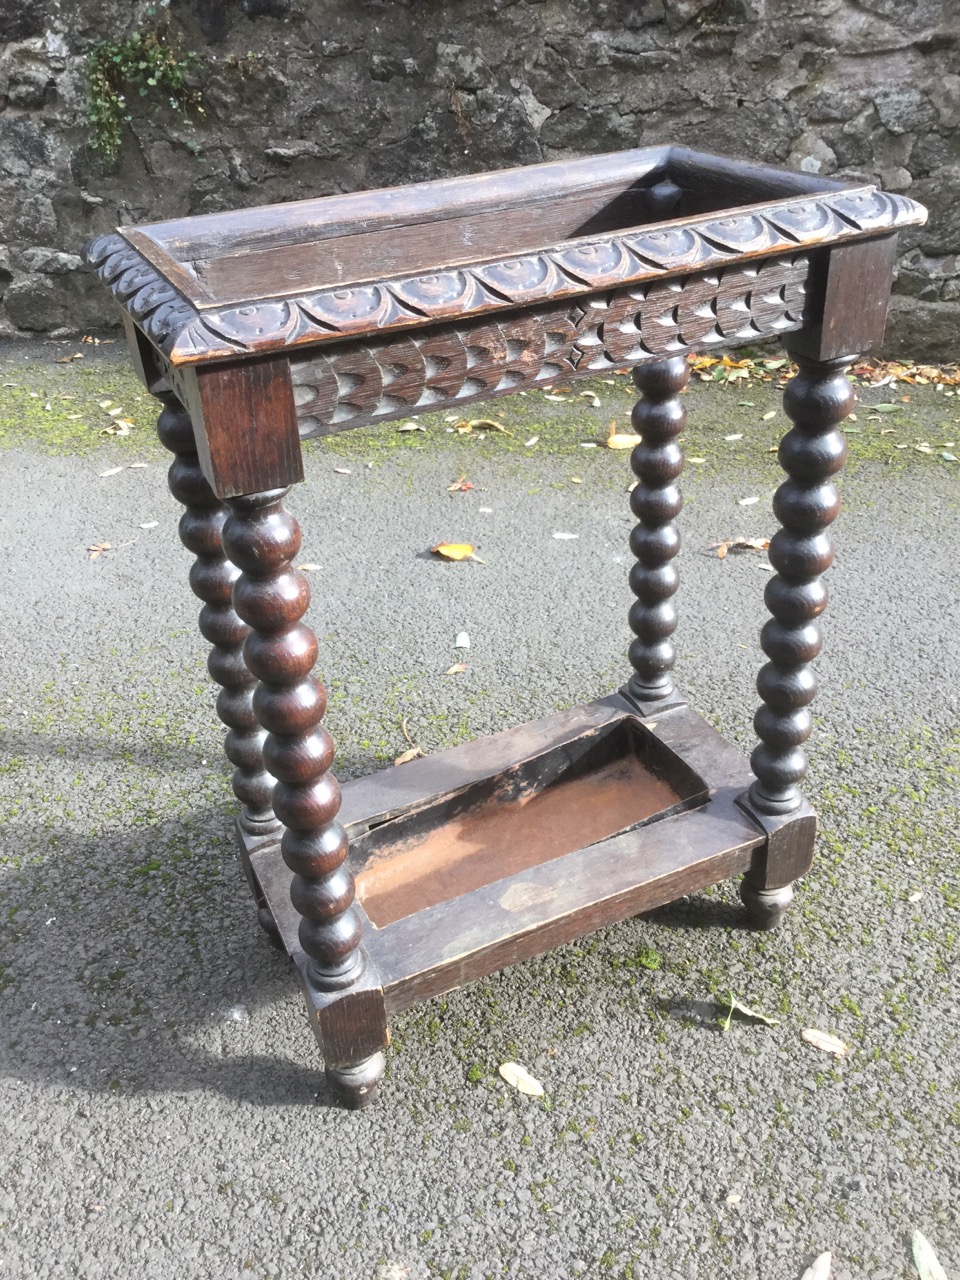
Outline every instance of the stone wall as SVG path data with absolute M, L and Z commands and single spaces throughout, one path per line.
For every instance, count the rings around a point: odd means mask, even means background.
M 0 53 L 0 333 L 84 331 L 113 324 L 110 305 L 81 268 L 76 252 L 88 237 L 119 224 L 389 184 L 669 140 L 906 191 L 930 207 L 928 227 L 904 234 L 888 350 L 930 358 L 960 358 L 960 78 L 957 0 L 601 0 L 172 0 L 168 8 L 123 0 L 0 0 L 0 34 L 9 40 Z M 119 38 L 166 21 L 201 58 L 195 77 L 206 110 L 194 133 L 165 103 L 131 97 L 132 121 L 114 164 L 92 149 L 85 113 L 84 53 L 99 34 Z

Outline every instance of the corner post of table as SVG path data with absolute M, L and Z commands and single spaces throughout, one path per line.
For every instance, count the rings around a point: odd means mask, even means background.
M 232 604 L 232 589 L 239 572 L 223 552 L 222 529 L 229 510 L 213 491 L 200 465 L 192 419 L 175 394 L 153 382 L 151 386 L 162 407 L 158 420 L 158 432 L 162 445 L 175 455 L 168 472 L 169 490 L 185 509 L 178 525 L 181 542 L 196 557 L 188 578 L 193 592 L 203 603 L 199 617 L 199 630 L 211 646 L 207 664 L 211 677 L 221 686 L 216 705 L 219 717 L 227 728 L 223 751 L 234 768 L 232 786 L 242 807 L 236 823 L 241 862 L 257 904 L 259 922 L 274 942 L 280 937 L 251 865 L 250 856 L 261 844 L 278 841 L 280 825 L 272 810 L 273 781 L 263 765 L 263 734 L 253 709 L 255 678 L 247 668 L 241 649 L 250 629 L 237 615 Z
M 281 856 L 293 874 L 290 896 L 299 917 L 300 977 L 331 1085 L 347 1104 L 359 1107 L 371 1101 L 384 1069 L 386 1018 L 382 988 L 363 950 L 353 877 L 345 864 L 349 838 L 337 818 L 342 796 L 331 770 L 334 741 L 321 722 L 326 709 L 326 690 L 312 674 L 318 651 L 316 635 L 302 620 L 311 599 L 306 577 L 292 567 L 302 541 L 298 522 L 283 506 L 288 487 L 228 498 L 231 514 L 224 528 L 224 544 L 241 573 L 234 586 L 234 606 L 252 629 L 243 648 L 248 667 L 259 681 L 253 705 L 267 735 L 264 746 L 265 765 L 276 779 L 272 805 L 283 826 Z
M 780 444 L 779 459 L 787 477 L 775 493 L 773 509 L 781 527 L 770 542 L 769 559 L 776 572 L 766 585 L 765 600 L 771 616 L 761 631 L 761 645 L 768 659 L 758 675 L 757 686 L 762 702 L 753 721 L 760 741 L 750 759 L 756 781 L 738 801 L 768 833 L 740 887 L 751 926 L 765 930 L 776 924 L 793 899 L 793 882 L 809 870 L 813 857 L 818 818 L 799 790 L 809 763 L 803 746 L 813 729 L 809 707 L 818 688 L 811 665 L 823 643 L 818 621 L 830 598 L 822 576 L 835 558 L 829 528 L 840 512 L 840 496 L 834 481 L 846 458 L 847 446 L 840 425 L 854 407 L 855 397 L 845 373 L 860 353 L 876 349 L 882 341 L 892 280 L 896 235 L 887 236 L 830 247 L 814 259 L 804 327 L 787 338 L 787 349 L 800 368 L 784 391 L 784 410 L 793 425 Z
M 674 522 L 682 507 L 682 497 L 677 482 L 683 470 L 684 456 L 677 439 L 686 424 L 686 410 L 679 396 L 689 380 L 690 367 L 685 355 L 678 355 L 638 366 L 632 377 L 642 396 L 633 409 L 632 422 L 641 439 L 631 453 L 631 467 L 638 480 L 630 495 L 631 510 L 638 522 L 631 533 L 630 546 L 636 561 L 630 572 L 630 587 L 636 598 L 629 611 L 629 623 L 634 636 L 628 654 L 634 672 L 623 692 L 643 711 L 681 704 L 671 673 L 676 659 L 672 637 L 677 624 L 672 598 L 678 587 L 678 573 L 672 561 L 679 551 L 680 535 Z
M 242 649 L 245 664 L 256 685 L 251 705 L 265 735 L 262 758 L 273 780 L 273 810 L 281 828 L 280 853 L 293 875 L 290 900 L 300 917 L 298 969 L 312 1024 L 325 1060 L 327 1078 L 340 1098 L 353 1107 L 371 1102 L 384 1071 L 387 1036 L 385 1004 L 378 978 L 362 947 L 360 918 L 354 906 L 355 884 L 345 863 L 349 838 L 337 818 L 342 796 L 331 770 L 335 744 L 322 722 L 326 707 L 325 689 L 312 674 L 319 650 L 315 633 L 302 621 L 311 600 L 308 582 L 292 565 L 301 545 L 300 526 L 283 502 L 292 485 L 303 478 L 296 412 L 286 359 L 268 360 L 177 375 L 199 419 L 200 461 L 215 490 L 223 496 L 230 512 L 223 527 L 223 547 L 239 572 L 233 584 L 233 608 L 249 629 Z

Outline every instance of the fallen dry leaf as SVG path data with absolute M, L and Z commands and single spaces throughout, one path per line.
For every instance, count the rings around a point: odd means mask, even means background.
M 608 437 L 604 442 L 605 447 L 616 450 L 631 449 L 640 443 L 640 437 L 634 433 L 616 433 L 616 421 L 611 421 Z
M 776 415 L 777 410 L 770 410 L 770 411 L 762 415 L 762 421 L 769 421 L 773 419 Z
M 401 731 L 405 739 L 410 745 L 409 749 L 396 758 L 394 761 L 395 766 L 404 764 L 424 755 L 424 753 L 418 744 L 414 742 L 409 732 L 407 724 L 407 719 L 404 717 L 401 722 Z
M 332 470 L 335 474 L 348 475 L 352 474 L 351 468 L 336 467 Z
M 427 428 L 424 424 L 413 421 L 409 421 L 401 424 L 397 427 L 398 432 L 402 433 L 415 432 L 426 432 Z
M 59 358 L 54 362 L 59 363 L 71 363 L 77 360 L 80 360 L 84 358 L 83 353 L 76 353 L 74 354 Z
M 850 1045 L 846 1043 L 834 1035 L 814 1028 L 807 1028 L 802 1031 L 802 1039 L 814 1047 L 826 1052 L 834 1054 L 837 1058 L 844 1057 L 850 1050 Z
M 579 398 L 583 398 L 589 400 L 592 407 L 599 409 L 601 406 L 601 402 L 595 393 L 588 391 L 579 392 Z
M 431 552 L 445 559 L 455 561 L 463 561 L 474 557 L 475 547 L 471 544 L 458 544 L 440 543 L 430 548 Z
M 157 527 L 160 522 L 156 520 L 144 522 L 139 524 L 138 528 L 139 527 L 143 530 L 148 530 Z
M 125 468 L 118 466 L 103 471 L 97 474 L 102 478 L 118 474 Z
M 145 462 L 136 462 L 128 465 L 128 469 L 142 469 L 146 468 L 150 465 Z
M 731 990 L 728 994 L 728 1014 L 721 1024 L 725 1031 L 730 1029 L 733 1016 L 735 1012 L 748 1019 L 762 1022 L 769 1026 L 779 1025 L 779 1019 L 775 1018 L 753 1008 L 740 1001 Z
M 525 447 L 529 448 L 534 446 L 538 443 L 540 438 L 539 435 L 535 435 L 525 442 Z
M 504 1080 L 514 1088 L 524 1094 L 535 1097 L 543 1097 L 545 1093 L 544 1086 L 521 1065 L 512 1062 L 500 1064 L 499 1073 Z
M 717 558 L 722 559 L 726 557 L 729 551 L 752 550 L 762 551 L 768 549 L 770 544 L 770 538 L 737 538 L 710 545 L 710 549 L 715 549 L 717 553 Z
M 111 545 L 107 542 L 90 545 L 87 549 L 89 559 L 95 559 L 108 549 L 111 549 Z
M 921 1280 L 947 1280 L 947 1276 L 936 1255 L 930 1243 L 919 1229 L 915 1229 L 912 1235 L 912 1250 L 915 1264 Z
M 320 571 L 322 567 L 319 563 L 307 562 L 306 563 L 302 563 L 296 566 L 297 569 L 304 572 L 311 572 Z
M 829 1280 L 832 1263 L 832 1256 L 830 1252 L 824 1252 L 817 1257 L 811 1265 L 803 1274 L 800 1280 Z
M 907 902 L 911 904 L 919 903 L 923 897 L 923 891 L 913 891 L 907 898 Z
M 464 492 L 472 490 L 476 487 L 472 482 L 468 480 L 466 474 L 462 474 L 459 479 L 449 486 L 447 491 L 452 493 L 455 492 Z
M 468 664 L 464 662 L 460 662 L 454 664 L 447 669 L 444 673 L 446 675 L 460 674 L 466 672 L 468 669 Z
M 473 420 L 460 420 L 455 423 L 455 429 L 462 434 L 480 428 L 491 430 L 512 436 L 513 433 L 508 430 L 503 424 L 491 419 L 477 419 Z
M 578 538 L 579 534 L 559 531 L 555 531 L 552 538 L 559 540 L 573 540 Z
M 753 495 L 738 499 L 738 505 L 743 506 L 753 505 L 759 502 L 759 496 Z
M 559 395 L 545 394 L 544 399 L 554 402 L 567 402 L 570 397 Z
M 743 438 L 743 433 L 733 433 L 725 435 L 724 440 L 728 442 L 737 441 Z

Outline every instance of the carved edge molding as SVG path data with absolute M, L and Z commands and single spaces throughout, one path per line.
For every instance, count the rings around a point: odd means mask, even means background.
M 788 200 L 752 209 L 586 239 L 547 250 L 415 276 L 325 290 L 295 297 L 254 300 L 247 304 L 198 310 L 119 233 L 100 236 L 87 245 L 82 256 L 151 342 L 176 366 L 232 358 L 402 328 L 412 328 L 642 281 L 671 273 L 718 267 L 739 259 L 768 256 L 886 232 L 925 222 L 926 210 L 912 199 L 866 187 L 809 198 Z
M 301 437 L 330 434 L 373 422 L 463 405 L 563 379 L 568 381 L 686 352 L 752 341 L 801 328 L 810 260 L 805 253 L 735 264 L 714 272 L 700 272 L 501 315 L 438 325 L 429 330 L 386 335 L 382 342 L 351 341 L 329 348 L 290 353 L 290 369 Z

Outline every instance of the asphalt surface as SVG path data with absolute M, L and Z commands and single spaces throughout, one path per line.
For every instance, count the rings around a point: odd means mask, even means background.
M 231 843 L 232 801 L 173 501 L 166 490 L 164 457 L 139 419 L 134 438 L 66 454 L 3 438 L 0 813 L 0 1277 L 291 1278 L 362 1280 L 608 1277 L 659 1280 L 793 1280 L 822 1250 L 833 1250 L 836 1280 L 912 1277 L 908 1235 L 920 1227 L 950 1277 L 960 1276 L 960 1095 L 957 1088 L 960 762 L 960 468 L 916 453 L 903 465 L 864 460 L 849 471 L 838 534 L 809 792 L 824 818 L 820 857 L 780 930 L 768 936 L 744 931 L 734 884 L 587 938 L 396 1018 L 386 1081 L 376 1108 L 354 1115 L 332 1107 L 291 969 L 261 935 Z M 308 481 L 289 502 L 303 524 L 322 656 L 342 777 L 384 766 L 407 747 L 400 722 L 427 752 L 609 692 L 625 675 L 629 511 L 625 455 L 579 448 L 607 418 L 579 404 L 548 406 L 563 428 L 531 446 L 450 435 L 441 421 L 385 449 L 373 432 L 308 451 Z M 755 433 L 773 392 L 759 387 L 747 414 L 734 391 L 693 386 L 688 400 L 712 428 L 707 465 L 690 467 L 683 524 L 678 673 L 696 706 L 734 740 L 749 748 L 766 557 L 708 552 L 718 538 L 771 532 L 772 469 L 765 449 L 723 461 L 722 429 Z M 514 1093 L 496 1074 L 505 1060 L 519 1061 L 546 1086 L 543 1102 Z M 476 543 L 483 563 L 440 564 L 426 549 L 459 539 Z M 728 993 L 780 1020 L 775 1027 L 742 1019 L 720 1029 Z M 805 1044 L 803 1028 L 830 1030 L 853 1047 L 841 1060 Z M 0 371 L 23 387 L 25 352 L 10 350 Z M 910 408 L 939 424 L 942 402 L 930 392 Z M 476 489 L 446 491 L 465 472 Z M 463 657 L 467 673 L 442 674 Z

